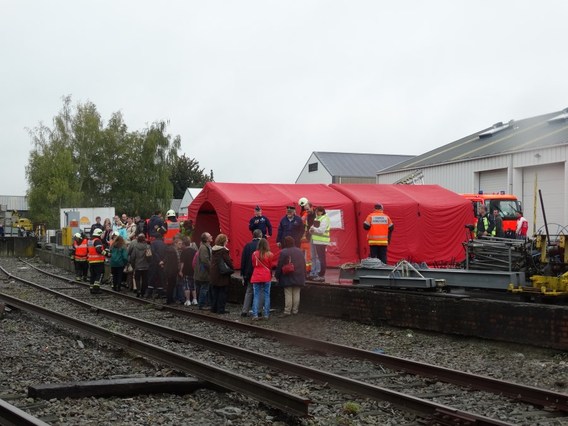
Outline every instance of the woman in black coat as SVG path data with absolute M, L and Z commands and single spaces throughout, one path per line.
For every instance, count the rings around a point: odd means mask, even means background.
M 285 305 L 283 316 L 288 316 L 292 314 L 297 314 L 299 309 L 301 288 L 305 285 L 305 280 L 306 266 L 303 252 L 295 246 L 294 238 L 287 236 L 284 240 L 284 248 L 280 254 L 277 268 L 275 274 L 280 286 L 284 287 Z M 294 266 L 294 271 L 285 275 L 282 269 L 286 263 L 292 263 Z
M 229 250 L 226 246 L 228 239 L 225 234 L 219 234 L 215 240 L 215 244 L 212 248 L 212 257 L 210 271 L 211 297 L 211 312 L 221 314 L 229 313 L 225 310 L 227 295 L 227 289 L 231 282 L 231 273 L 222 274 L 219 268 L 220 264 L 223 260 L 231 270 L 235 270 L 229 254 Z

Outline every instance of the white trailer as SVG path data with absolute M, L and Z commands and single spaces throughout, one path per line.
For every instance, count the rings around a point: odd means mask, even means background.
M 107 207 L 85 208 L 77 207 L 79 208 L 64 208 L 60 209 L 60 229 L 68 227 L 72 228 L 72 233 L 79 232 L 90 232 L 91 227 L 95 222 L 95 217 L 101 217 L 101 223 L 103 223 L 106 217 L 112 221 L 115 215 L 115 207 Z

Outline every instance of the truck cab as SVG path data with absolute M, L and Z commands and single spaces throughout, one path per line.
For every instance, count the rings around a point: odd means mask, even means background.
M 513 236 L 515 232 L 517 219 L 516 214 L 518 211 L 522 211 L 522 207 L 516 196 L 511 194 L 506 194 L 502 191 L 498 193 L 485 193 L 481 192 L 477 194 L 460 194 L 465 198 L 472 202 L 472 212 L 473 214 L 472 223 L 475 224 L 479 213 L 479 207 L 484 204 L 489 215 L 492 215 L 494 210 L 497 209 L 503 221 L 503 229 L 506 235 Z

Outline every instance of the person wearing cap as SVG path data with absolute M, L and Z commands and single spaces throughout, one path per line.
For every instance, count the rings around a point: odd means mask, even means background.
M 280 249 L 283 245 L 285 236 L 291 236 L 295 242 L 295 246 L 299 248 L 301 244 L 301 240 L 304 233 L 304 225 L 302 221 L 301 217 L 296 214 L 295 206 L 289 204 L 286 208 L 286 214 L 281 220 L 279 224 L 277 238 L 277 244 Z
M 394 225 L 389 216 L 384 213 L 382 204 L 378 203 L 375 206 L 374 211 L 368 215 L 363 224 L 364 229 L 368 231 L 367 236 L 367 240 L 369 245 L 370 251 L 369 257 L 374 258 L 379 258 L 383 264 L 387 264 L 387 248 L 390 241 Z
M 261 230 L 262 234 L 262 238 L 272 237 L 272 227 L 271 223 L 267 217 L 263 215 L 261 207 L 257 205 L 254 210 L 254 216 L 250 219 L 249 224 L 249 229 L 253 234 L 255 229 Z
M 87 258 L 88 239 L 80 233 L 75 233 L 73 237 L 73 244 L 71 250 L 71 258 L 73 258 L 76 275 L 76 281 L 87 281 L 88 272 L 89 266 Z

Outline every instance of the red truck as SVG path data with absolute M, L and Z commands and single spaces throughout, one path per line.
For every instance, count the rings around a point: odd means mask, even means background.
M 509 230 L 513 233 L 508 236 L 513 236 L 516 230 L 517 222 L 516 211 L 522 211 L 522 207 L 516 196 L 511 194 L 506 194 L 502 191 L 498 193 L 485 193 L 481 192 L 477 194 L 459 194 L 472 202 L 473 212 L 472 224 L 477 223 L 478 210 L 482 203 L 486 207 L 488 214 L 492 214 L 494 209 L 498 209 L 503 221 L 503 230 L 507 236 Z

